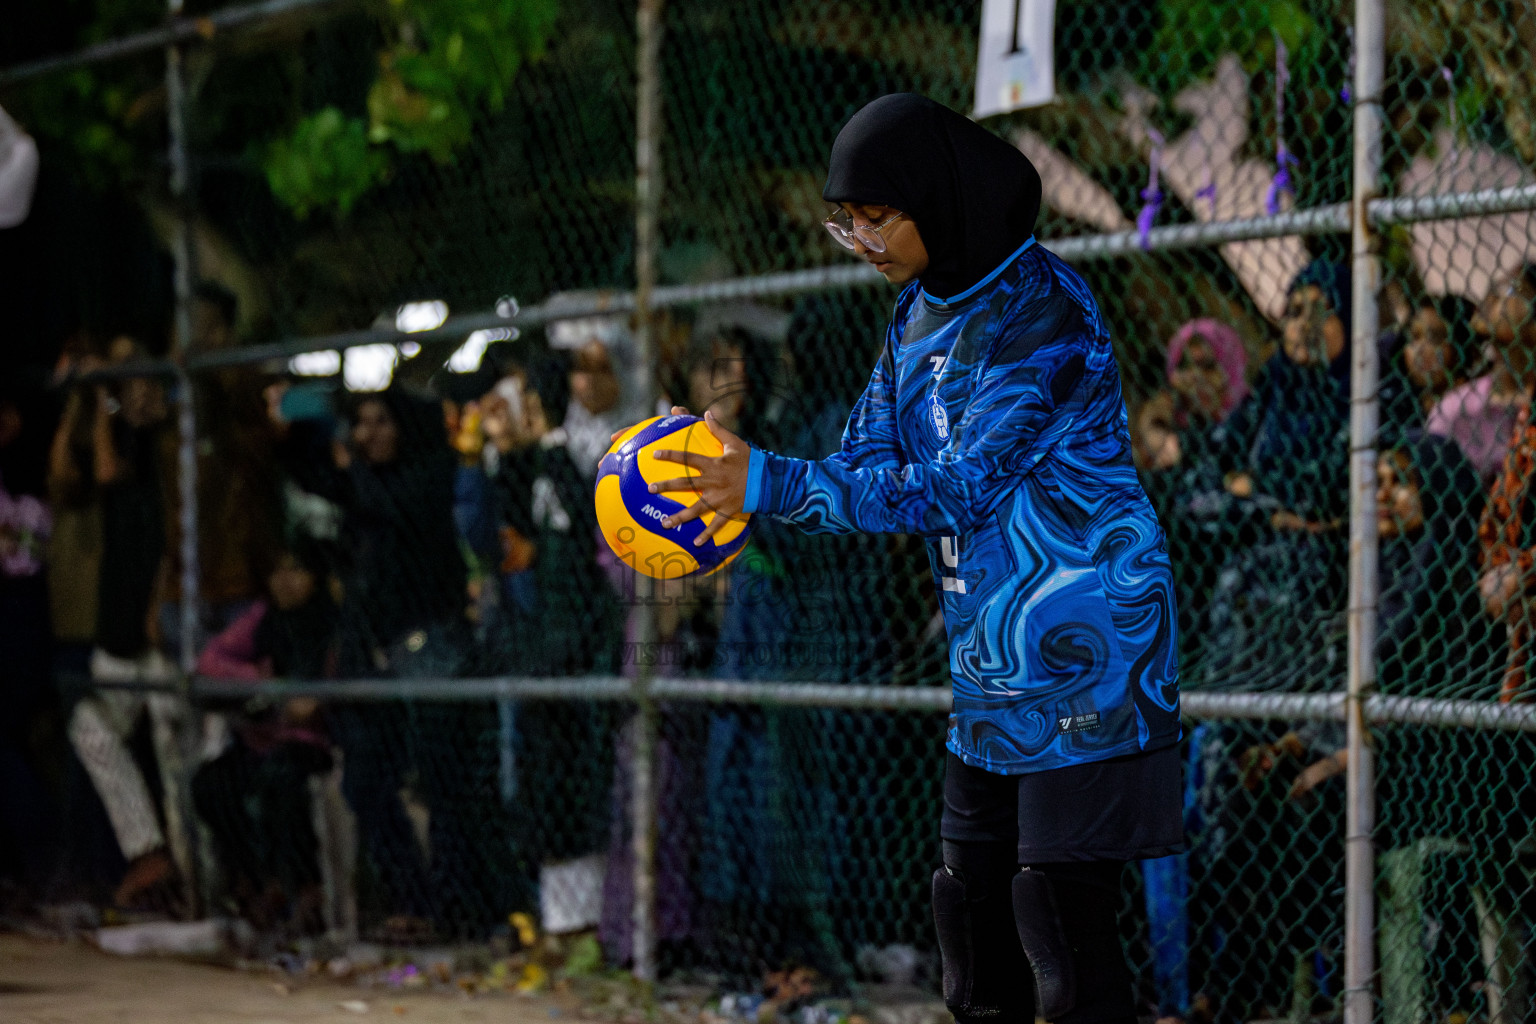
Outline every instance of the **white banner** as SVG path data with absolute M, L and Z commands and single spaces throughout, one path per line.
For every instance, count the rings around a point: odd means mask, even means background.
M 1054 101 L 1054 0 L 984 0 L 978 67 L 974 116 L 979 118 Z

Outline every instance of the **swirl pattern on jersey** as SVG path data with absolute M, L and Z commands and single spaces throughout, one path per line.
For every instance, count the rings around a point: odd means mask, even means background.
M 913 285 L 899 297 L 880 361 L 849 420 L 839 452 L 812 462 L 763 453 L 755 507 L 814 532 L 909 532 L 924 535 L 947 626 L 954 696 L 947 746 L 967 763 L 1005 775 L 1038 771 L 1168 746 L 1180 738 L 1173 585 L 1165 537 L 1131 463 L 1127 417 L 1107 326 L 1085 282 L 1068 266 L 1036 245 L 1006 264 L 992 283 L 958 305 L 939 305 Z

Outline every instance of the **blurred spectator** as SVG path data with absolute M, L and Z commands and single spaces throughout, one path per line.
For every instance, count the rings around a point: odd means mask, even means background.
M 199 600 L 194 648 L 248 610 L 264 591 L 260 559 L 278 543 L 281 514 L 280 480 L 274 456 L 276 433 L 267 414 L 262 375 L 253 366 L 234 366 L 192 377 L 199 441 L 196 474 L 197 479 Z M 238 304 L 235 295 L 215 282 L 203 281 L 196 287 L 192 306 L 193 352 L 224 350 L 236 346 Z M 168 492 L 167 545 L 168 569 L 162 586 L 159 619 L 162 648 L 174 656 L 180 647 L 182 585 L 180 492 L 179 483 Z
M 570 379 L 570 398 L 562 426 L 567 432 L 569 455 L 583 477 L 590 480 L 595 478 L 598 461 L 611 445 L 610 435 L 625 426 L 618 415 L 622 389 L 609 349 L 602 341 L 593 339 L 573 352 Z
M 724 327 L 719 330 L 695 339 L 690 345 L 685 377 L 687 390 L 683 403 L 695 416 L 702 416 L 706 410 L 712 411 L 726 429 L 738 430 L 749 395 L 747 365 L 753 344 L 753 336 L 740 327 Z
M 233 899 L 242 915 L 262 929 L 285 922 L 293 932 L 310 933 L 319 930 L 320 880 L 307 777 L 331 769 L 331 756 L 313 699 L 289 699 L 280 709 L 258 706 L 236 719 L 236 740 L 197 770 L 191 787 L 196 808 L 213 835 Z M 267 596 L 212 640 L 199 657 L 198 672 L 211 677 L 254 680 L 273 677 L 316 679 L 333 675 L 337 613 L 325 586 L 325 560 L 312 545 L 298 545 L 280 554 L 268 578 Z
M 696 909 L 689 864 L 698 840 L 696 825 L 700 804 L 700 780 L 696 762 L 682 753 L 704 742 L 706 725 L 699 716 L 671 710 L 664 714 L 656 751 L 661 827 L 658 836 L 657 936 L 669 952 L 696 940 Z M 699 674 L 711 668 L 717 651 L 718 617 L 730 571 L 725 569 L 706 580 L 651 581 L 640 577 L 604 550 L 604 563 L 630 598 L 651 601 L 656 638 L 647 650 L 637 648 L 637 612 L 632 610 L 625 627 L 625 649 L 650 658 L 659 676 Z M 630 919 L 634 895 L 629 803 L 635 725 L 632 720 L 620 734 L 615 764 L 600 937 L 611 961 L 626 964 L 632 955 Z M 695 416 L 710 408 L 737 426 L 745 380 L 743 359 L 747 336 L 738 331 L 710 339 L 694 336 L 676 361 L 664 361 L 661 375 Z M 726 355 L 717 391 L 712 365 L 715 353 Z M 670 410 L 671 398 L 661 398 L 658 411 Z M 634 672 L 634 665 L 626 657 L 624 671 Z M 710 406 L 723 393 L 726 402 Z
M 567 362 L 559 355 L 529 347 L 523 350 L 521 360 L 482 401 L 483 430 L 496 452 L 497 467 L 493 481 L 503 522 L 532 547 L 525 555 L 530 566 L 535 600 L 531 612 L 514 612 L 514 626 L 521 642 L 515 656 L 518 670 L 535 674 L 556 675 L 615 670 L 617 597 L 597 564 L 597 527 L 591 478 L 576 466 L 563 425 L 570 394 Z
M 51 623 L 55 645 L 55 665 L 61 675 L 84 677 L 88 674 L 90 651 L 95 642 L 102 539 L 101 499 L 94 472 L 93 441 L 98 416 L 103 415 L 101 391 L 92 386 L 69 388 L 49 452 L 47 480 L 49 502 L 53 510 L 54 529 L 46 560 Z M 86 374 L 106 364 L 84 335 L 76 335 L 67 341 L 55 379 L 77 373 Z
M 1343 886 L 1336 822 L 1343 809 L 1343 774 L 1347 768 L 1344 729 L 1339 723 L 1309 723 L 1294 727 L 1278 739 L 1248 747 L 1239 764 L 1239 785 L 1231 789 L 1218 823 L 1225 846 L 1209 869 L 1222 885 L 1228 905 L 1217 915 L 1228 935 L 1212 966 L 1212 994 L 1219 998 L 1223 1018 L 1239 1019 L 1294 1004 L 1291 983 L 1296 970 L 1312 975 L 1314 951 L 1337 952 L 1341 923 L 1326 896 Z M 1480 503 L 1475 472 L 1453 442 L 1412 430 L 1378 458 L 1378 531 L 1380 538 L 1377 659 L 1379 685 L 1385 692 L 1418 696 L 1453 696 L 1445 686 L 1462 684 L 1491 647 L 1469 604 L 1473 523 Z M 1266 978 L 1254 977 L 1251 958 L 1275 947 L 1286 952 Z M 1283 870 L 1259 852 L 1278 850 Z M 1412 776 L 1420 786 L 1427 776 Z M 1306 896 L 1291 895 L 1298 886 Z
M 1491 372 L 1447 392 L 1430 412 L 1425 425 L 1430 433 L 1455 439 L 1486 484 L 1492 481 L 1503 468 L 1517 417 L 1529 399 L 1529 391 L 1536 378 L 1536 325 L 1532 305 L 1536 300 L 1536 264 L 1529 264 L 1494 284 L 1472 318 L 1472 330 L 1486 340 L 1492 352 Z
M 199 353 L 226 350 L 238 345 L 237 325 L 239 310 L 239 300 L 231 290 L 215 281 L 203 280 L 194 287 L 191 310 L 191 350 Z
M 1377 833 L 1385 884 L 1396 887 L 1405 863 L 1418 873 L 1433 847 L 1464 844 L 1477 853 L 1466 866 L 1405 903 L 1397 891 L 1397 910 L 1381 920 L 1382 941 L 1424 941 L 1439 969 L 1412 998 L 1456 1007 L 1472 980 L 1463 973 L 1479 960 L 1478 928 L 1457 927 L 1467 905 L 1487 900 L 1476 912 L 1485 920 L 1491 905 L 1506 915 L 1529 882 L 1520 876 L 1518 855 L 1532 813 L 1529 787 L 1509 784 L 1508 766 L 1528 756 L 1529 741 L 1496 734 L 1481 735 L 1476 753 L 1469 754 L 1459 729 L 1402 727 L 1381 732 L 1375 756 L 1379 765 Z M 1433 435 L 1410 433 L 1405 442 L 1380 454 L 1377 465 L 1380 554 L 1376 671 L 1378 687 L 1385 693 L 1428 698 L 1485 698 L 1498 690 L 1505 665 L 1503 627 L 1482 615 L 1474 585 L 1477 522 L 1485 500 L 1475 471 L 1454 442 Z M 1334 750 L 1310 763 L 1298 778 L 1294 791 L 1301 795 L 1347 769 L 1347 754 L 1336 731 Z
M 1241 338 L 1232 327 L 1207 317 L 1184 323 L 1169 341 L 1166 359 L 1167 380 L 1186 422 L 1213 423 L 1225 421 L 1242 403 L 1249 391 L 1246 376 L 1248 357 Z
M 1453 441 L 1418 431 L 1409 431 L 1397 445 L 1378 456 L 1379 593 L 1378 597 L 1377 684 L 1383 692 L 1422 696 L 1469 697 L 1464 688 L 1487 678 L 1491 652 L 1489 631 L 1476 605 L 1474 581 L 1477 527 L 1484 503 L 1475 471 Z
M 1224 456 L 1229 445 L 1226 421 L 1247 396 L 1247 350 L 1234 328 L 1204 317 L 1182 325 L 1169 340 L 1165 361 L 1166 384 L 1142 405 L 1132 422 L 1133 447 L 1144 485 L 1164 525 L 1178 596 L 1181 677 L 1188 686 L 1205 679 L 1204 648 L 1211 638 L 1205 619 L 1223 561 L 1211 552 L 1224 551 L 1228 558 L 1260 529 L 1252 503 L 1228 495 L 1223 484 Z M 1189 911 L 1192 859 L 1203 877 L 1208 847 L 1198 844 L 1193 852 L 1140 862 L 1157 1003 L 1162 1020 L 1183 1020 L 1195 1004 L 1190 991 L 1191 956 L 1204 953 L 1191 947 Z M 1212 726 L 1200 726 L 1188 739 L 1185 803 L 1186 830 L 1192 837 L 1203 834 L 1199 778 L 1210 749 L 1222 743 Z
M 694 580 L 664 585 L 655 615 L 657 663 L 670 666 L 669 673 L 683 675 L 708 673 L 717 665 L 723 615 L 733 570 L 727 567 L 705 581 Z M 753 337 L 745 329 L 725 325 L 708 333 L 692 335 L 680 361 L 667 375 L 682 390 L 678 402 L 696 416 L 711 410 L 726 429 L 739 430 L 749 394 L 747 368 Z M 768 622 L 760 623 L 764 631 L 773 628 Z M 736 642 L 747 639 L 739 633 Z
M 1483 698 L 1496 691 L 1504 663 L 1502 628 L 1481 615 L 1475 586 L 1475 531 L 1485 499 L 1475 471 L 1452 440 L 1411 431 L 1401 444 L 1381 452 L 1378 461 L 1379 570 L 1377 684 L 1384 693 L 1433 698 Z M 1378 839 L 1387 885 L 1396 885 L 1395 867 L 1410 862 L 1418 872 L 1433 845 L 1465 842 L 1479 854 L 1455 880 L 1443 879 L 1412 901 L 1410 932 L 1418 942 L 1433 934 L 1438 976 L 1416 998 L 1454 1007 L 1468 980 L 1460 973 L 1477 960 L 1476 929 L 1457 928 L 1460 910 L 1469 904 L 1468 885 L 1495 892 L 1502 911 L 1526 883 L 1498 877 L 1517 864 L 1510 847 L 1520 842 L 1530 815 L 1529 800 L 1508 784 L 1507 765 L 1521 761 L 1520 740 L 1491 734 L 1480 739 L 1494 748 L 1469 756 L 1456 729 L 1402 727 L 1382 732 L 1378 746 Z M 1311 761 L 1298 777 L 1292 792 L 1301 797 L 1319 785 L 1339 787 L 1342 781 L 1327 782 L 1348 767 L 1343 735 L 1336 729 L 1333 749 Z M 1384 918 L 1381 926 L 1383 938 L 1407 939 Z
M 1453 442 L 1413 430 L 1378 457 L 1378 531 L 1380 539 L 1377 658 L 1378 682 L 1384 692 L 1418 696 L 1462 696 L 1445 688 L 1463 684 L 1491 648 L 1469 604 L 1473 524 L 1480 503 L 1475 472 Z M 1280 847 L 1292 868 L 1283 875 L 1287 892 L 1298 883 L 1322 896 L 1343 886 L 1335 822 L 1343 806 L 1343 777 L 1348 761 L 1342 724 L 1310 723 L 1296 727 L 1273 742 L 1248 748 L 1241 765 L 1242 785 L 1228 808 L 1232 830 L 1245 837 L 1245 848 L 1226 851 L 1235 858 L 1268 846 Z M 1315 948 L 1336 952 L 1340 923 L 1324 899 L 1314 899 L 1312 912 L 1285 912 L 1274 918 L 1270 941 L 1290 950 L 1265 984 L 1234 980 L 1230 992 L 1262 992 L 1271 1006 L 1283 1006 L 1293 957 L 1310 961 Z M 1255 888 L 1260 896 L 1253 910 L 1298 904 L 1276 890 L 1276 876 L 1237 868 L 1239 885 Z M 1245 973 L 1236 959 L 1218 957 L 1217 972 Z M 1435 773 L 1405 776 L 1421 787 Z M 1313 835 L 1318 845 L 1294 843 L 1297 834 Z M 1248 950 L 1255 936 L 1244 933 L 1236 947 Z M 1277 834 L 1258 822 L 1259 817 L 1281 829 Z M 1235 923 L 1239 933 L 1256 930 Z
M 733 565 L 717 671 L 730 659 L 741 660 L 729 645 L 744 639 L 749 648 L 765 636 L 754 632 L 755 603 L 772 605 L 789 616 L 785 635 L 773 638 L 789 662 L 781 667 L 795 678 L 831 682 L 888 682 L 892 638 L 887 617 L 901 613 L 869 601 L 895 572 L 887 538 L 859 535 L 813 535 L 761 517 L 754 524 L 753 541 Z M 819 459 L 839 450 L 850 411 L 865 386 L 860 359 L 845 357 L 841 345 L 880 344 L 886 310 L 872 293 L 805 296 L 795 304 L 782 347 L 756 338 L 746 347 L 745 380 L 729 388 L 748 397 L 740 429 L 766 448 L 800 458 Z M 756 353 L 767 350 L 782 355 L 777 367 Z
M 1226 421 L 1247 396 L 1247 350 L 1233 328 L 1206 318 L 1184 324 L 1169 341 L 1166 359 L 1166 384 L 1141 405 L 1131 423 L 1133 446 L 1144 485 L 1165 528 L 1178 596 L 1182 675 L 1191 684 L 1198 677 L 1197 663 L 1208 635 L 1203 619 L 1221 562 L 1210 553 L 1234 545 L 1255 532 L 1243 522 L 1253 514 L 1249 504 L 1228 494 L 1223 486 L 1224 457 L 1230 443 Z
M 509 524 L 501 509 L 503 483 L 498 482 L 503 460 L 518 446 L 515 434 L 521 429 L 522 401 L 526 379 L 526 366 L 532 342 L 525 340 L 490 345 L 481 368 L 489 370 L 489 383 L 474 401 L 477 428 L 473 437 L 461 432 L 462 452 L 476 443 L 480 449 L 479 459 L 484 478 L 483 501 L 473 510 L 475 520 L 488 513 L 496 541 L 495 552 L 488 552 L 499 579 L 495 621 L 488 624 L 487 665 L 491 671 L 506 671 L 516 645 L 504 634 L 513 618 L 526 619 L 536 613 L 536 585 L 532 568 L 535 548 L 531 539 Z
M 0 383 L 0 686 L 4 692 L 5 712 L 0 718 L 0 875 L 33 890 L 50 880 L 55 832 L 54 805 L 42 781 L 45 751 L 38 748 L 39 726 L 54 705 L 49 641 L 48 596 L 43 567 L 53 521 L 46 501 L 44 410 L 40 385 L 24 385 L 24 370 L 12 369 L 10 378 Z
M 690 864 L 699 840 L 696 823 L 705 801 L 697 760 L 685 753 L 708 742 L 721 728 L 718 715 L 703 716 L 672 710 L 664 713 L 656 752 L 661 828 L 658 833 L 657 936 L 669 953 L 694 942 L 707 951 L 716 935 L 701 933 Z M 751 639 L 739 628 L 730 642 L 737 645 L 736 658 L 724 653 L 720 619 L 737 563 L 707 578 L 664 581 L 644 580 L 605 551 L 605 563 L 627 595 L 652 602 L 656 635 L 652 645 L 639 654 L 652 658 L 656 674 L 670 676 L 705 673 L 725 662 L 737 665 Z M 665 363 L 661 376 L 696 416 L 711 408 L 731 429 L 738 429 L 747 389 L 746 356 L 753 339 L 744 330 L 729 327 L 693 336 L 676 361 Z M 610 803 L 611 815 L 600 937 L 611 961 L 627 963 L 632 954 L 633 857 L 629 811 L 634 729 L 633 721 L 620 734 Z M 626 650 L 638 650 L 635 612 L 626 624 Z M 764 540 L 760 532 L 740 557 L 750 559 Z M 781 618 L 761 622 L 762 629 L 772 630 Z M 751 618 L 751 610 L 741 609 L 742 623 Z M 670 409 L 671 398 L 662 398 L 662 409 Z M 790 634 L 780 633 L 774 641 L 787 641 Z M 635 670 L 627 658 L 623 670 Z
M 117 679 L 148 673 L 163 678 L 168 665 L 151 646 L 158 633 L 152 601 L 153 591 L 165 574 L 167 479 L 174 457 L 174 439 L 164 387 L 158 380 L 134 377 L 113 386 L 97 385 L 92 438 L 92 478 L 101 495 L 103 542 L 100 572 L 96 649 L 92 657 L 92 676 Z M 142 347 L 124 336 L 113 341 L 108 360 L 115 365 L 146 357 Z
M 1217 776 L 1222 785 L 1208 850 L 1199 850 L 1207 866 L 1202 903 L 1212 907 L 1217 941 L 1204 989 L 1218 1023 L 1293 1017 L 1307 1020 L 1333 1002 L 1327 979 L 1339 977 L 1338 958 L 1342 948 L 1343 837 L 1337 823 L 1344 817 L 1343 759 L 1333 760 L 1344 739 L 1342 724 L 1309 722 L 1267 742 L 1257 742 L 1263 725 L 1246 723 L 1225 727 L 1227 748 L 1244 752 Z
M 395 389 L 356 397 L 349 412 L 350 429 L 346 443 L 330 438 L 326 415 L 289 421 L 281 446 L 284 466 L 301 489 L 333 501 L 341 511 L 342 595 L 338 626 L 338 672 L 345 678 L 380 675 L 442 679 L 460 674 L 469 658 L 466 569 L 453 516 L 455 460 L 439 403 Z M 330 711 L 331 728 L 346 757 L 343 791 L 357 818 L 365 855 L 380 882 L 385 933 L 393 939 L 421 938 L 449 921 L 465 927 L 502 906 L 501 901 L 465 902 L 462 912 L 447 913 L 444 903 L 461 898 L 478 874 L 467 866 L 478 853 L 474 837 L 463 833 L 484 815 L 461 805 L 478 791 L 465 784 L 464 760 L 442 755 L 472 742 L 458 705 L 340 704 Z M 425 846 L 419 841 L 406 813 L 406 796 L 429 815 Z
M 1467 370 L 1480 362 L 1471 328 L 1473 306 L 1458 296 L 1444 296 L 1437 300 L 1425 300 L 1412 314 L 1405 333 L 1391 331 L 1382 337 L 1379 397 L 1381 431 L 1384 438 L 1399 439 L 1408 431 L 1423 427 L 1427 417 L 1446 394 L 1466 381 Z
M 494 484 L 504 522 L 525 544 L 532 604 L 509 609 L 512 670 L 520 674 L 551 676 L 616 672 L 621 620 L 617 596 L 596 560 L 598 535 L 591 478 L 575 465 L 562 424 L 570 404 L 569 361 L 528 341 L 505 365 L 499 386 L 483 400 L 485 431 L 498 456 Z M 613 709 L 584 702 L 524 701 L 515 708 L 518 801 L 527 857 L 538 867 L 545 906 L 566 928 L 594 926 L 579 909 L 597 904 L 601 871 L 573 864 L 600 852 L 607 831 Z
M 837 868 L 845 849 L 846 828 L 839 827 L 837 752 L 847 721 L 832 709 L 721 709 L 710 714 L 705 749 L 697 933 L 708 967 L 740 978 L 758 974 L 760 964 L 808 966 L 831 978 L 845 979 L 850 971 L 830 915 Z M 838 584 L 816 569 L 859 546 L 825 541 L 764 521 L 757 524 L 752 545 L 714 578 L 722 581 L 716 596 L 705 609 L 719 619 L 712 663 L 704 666 L 712 677 L 751 680 L 846 680 L 867 650 L 846 640 L 848 624 L 838 616 Z M 725 428 L 738 432 L 749 419 L 766 428 L 771 382 L 760 372 L 768 364 L 757 354 L 770 344 L 741 327 L 724 324 L 694 337 L 685 371 L 688 410 L 696 416 L 711 410 Z M 787 401 L 776 411 L 774 427 L 803 447 L 794 454 L 825 456 L 812 430 L 826 416 L 848 413 L 848 396 L 814 381 L 813 346 L 825 343 L 826 310 L 802 309 L 793 351 L 799 361 Z M 843 582 L 859 588 L 858 561 L 838 566 L 849 574 Z M 826 740 L 808 747 L 795 738 L 815 734 Z
M 1274 665 L 1284 665 L 1292 684 L 1307 689 L 1329 689 L 1331 676 L 1342 672 L 1345 535 L 1343 529 L 1348 499 L 1348 352 L 1349 278 L 1344 267 L 1319 259 L 1308 265 L 1291 284 L 1279 351 L 1262 369 L 1250 395 L 1227 419 L 1224 430 L 1225 491 L 1237 501 L 1242 533 L 1224 548 L 1209 611 L 1209 672 L 1213 682 L 1231 684 L 1260 667 L 1272 675 Z
M 433 390 L 441 396 L 446 429 L 457 458 L 454 478 L 453 517 L 467 571 L 466 586 L 474 656 L 466 661 L 462 669 L 467 675 L 495 671 L 494 653 L 500 642 L 499 634 L 504 630 L 501 571 L 504 555 L 496 498 L 487 467 L 488 444 L 483 429 L 482 399 L 496 379 L 484 359 L 479 369 L 470 373 L 442 373 L 435 376 Z
M 503 557 L 495 498 L 485 466 L 486 439 L 483 428 L 483 412 L 478 398 L 461 404 L 444 401 L 448 431 L 459 457 L 454 486 L 454 518 L 460 539 L 472 560 L 470 567 L 470 586 L 478 599 L 485 576 L 494 577 Z M 497 587 L 485 588 L 494 597 Z
M 1533 569 L 1536 565 L 1536 536 L 1532 535 L 1533 517 L 1531 486 L 1536 468 L 1536 426 L 1531 423 L 1531 403 L 1536 381 L 1536 308 L 1536 265 L 1527 265 L 1521 275 L 1493 292 L 1478 311 L 1479 331 L 1486 331 L 1502 349 L 1504 358 L 1495 364 L 1490 404 L 1500 397 L 1500 385 L 1514 390 L 1514 430 L 1502 471 L 1495 480 L 1478 531 L 1481 553 L 1480 591 L 1488 615 L 1505 623 L 1508 640 L 1508 654 L 1499 697 L 1504 701 L 1528 701 L 1532 634 Z
M 334 501 L 341 511 L 344 552 L 340 671 L 347 678 L 384 672 L 399 675 L 454 675 L 464 660 L 466 573 L 453 516 L 455 461 L 438 403 L 397 390 L 360 396 L 350 409 L 348 442 L 332 442 L 324 433 L 324 419 L 293 422 L 282 445 L 285 468 L 303 489 Z
M 270 426 L 280 499 L 282 536 L 305 537 L 330 547 L 340 540 L 342 511 L 332 499 L 309 488 L 331 484 L 331 473 L 308 468 L 327 465 L 334 459 L 333 441 L 344 428 L 336 412 L 333 385 L 312 381 L 277 380 L 263 388 L 262 397 Z
M 267 678 L 316 679 L 335 677 L 337 610 L 325 584 L 328 559 L 312 542 L 299 542 L 280 552 L 267 579 L 266 597 L 255 602 L 243 615 L 210 641 L 198 657 L 197 672 L 213 678 L 254 680 Z
M 149 378 L 128 378 L 116 386 L 95 386 L 88 479 L 100 495 L 102 536 L 95 645 L 89 661 L 92 679 L 107 682 L 163 682 L 173 678 L 173 669 L 153 645 L 155 631 L 153 591 L 164 573 L 165 519 L 164 481 L 173 448 L 163 385 Z M 182 767 L 178 732 L 184 715 L 180 702 L 169 694 L 122 689 L 103 689 L 77 703 L 71 717 L 68 736 L 107 810 L 128 870 L 114 896 L 114 904 L 130 908 L 143 902 L 163 907 L 176 902 L 175 867 L 145 781 L 125 742 L 141 715 L 148 713 L 162 780 L 175 780 Z M 144 357 L 143 349 L 129 338 L 117 338 L 108 352 L 114 364 Z M 167 785 L 167 808 L 178 797 L 173 784 Z
M 1349 275 L 1344 267 L 1319 259 L 1308 265 L 1292 283 L 1282 328 L 1281 351 L 1265 364 L 1251 396 L 1233 413 L 1229 423 L 1230 449 L 1238 470 L 1228 482 L 1228 491 L 1241 498 L 1252 496 L 1273 502 L 1272 526 L 1285 532 L 1325 532 L 1337 529 L 1347 509 L 1347 446 L 1343 443 L 1347 420 L 1349 365 L 1347 318 L 1349 314 Z
M 800 889 L 788 900 L 789 925 L 781 936 L 803 952 L 806 960 L 833 974 L 847 969 L 845 951 L 888 942 L 889 928 L 927 927 L 919 915 L 876 923 L 857 909 L 881 901 L 916 910 L 903 894 L 922 888 L 924 866 L 906 855 L 905 838 L 932 827 L 920 818 L 921 808 L 939 800 L 940 777 L 922 768 L 929 744 L 892 742 L 900 733 L 882 729 L 876 745 L 892 755 L 890 771 L 864 771 L 872 721 L 863 711 L 778 709 L 769 737 L 773 743 L 811 731 L 825 737 L 819 751 L 779 750 L 784 770 L 779 793 L 797 849 L 777 853 L 774 879 Z M 717 662 L 718 675 L 744 674 L 730 637 L 740 634 L 737 622 L 754 614 L 753 590 L 787 606 L 791 619 L 789 635 L 775 639 L 782 657 L 781 678 L 845 684 L 898 684 L 905 672 L 932 679 L 911 651 L 926 638 L 937 638 L 936 670 L 945 665 L 942 618 L 926 580 L 927 552 L 907 538 L 859 534 L 810 534 L 759 516 L 751 543 L 734 565 L 722 632 L 724 657 L 737 659 L 735 669 Z M 884 342 L 889 300 L 873 290 L 802 295 L 793 308 L 782 347 L 782 368 L 769 378 L 760 359 L 747 359 L 750 392 L 742 426 L 763 448 L 813 460 L 840 450 L 848 418 Z M 806 828 L 824 814 L 831 827 Z

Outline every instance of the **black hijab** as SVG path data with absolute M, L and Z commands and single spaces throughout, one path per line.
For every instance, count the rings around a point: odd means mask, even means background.
M 301 679 L 321 679 L 331 674 L 330 658 L 337 634 L 338 612 L 328 589 L 328 575 L 334 561 L 333 555 L 321 542 L 300 535 L 288 545 L 284 553 L 293 558 L 315 581 L 314 591 L 306 603 L 296 608 L 284 610 L 272 601 L 256 629 L 255 646 L 258 655 L 271 658 L 274 673 L 278 678 Z
M 823 198 L 830 202 L 876 204 L 903 211 L 918 227 L 930 258 L 928 268 L 920 275 L 923 288 L 937 298 L 953 298 L 985 278 L 1032 235 L 1043 192 L 1038 172 L 1022 153 L 981 126 L 931 100 L 912 93 L 886 95 L 862 107 L 840 131 L 833 146 Z
M 1459 657 L 1476 657 L 1482 615 L 1473 598 L 1478 525 L 1484 502 L 1483 490 L 1476 472 L 1453 440 L 1414 429 L 1406 432 L 1393 448 L 1383 448 L 1383 454 L 1401 451 L 1408 455 L 1421 506 L 1423 529 L 1383 540 L 1380 544 L 1377 648 L 1379 681 L 1388 689 L 1425 694 L 1448 674 L 1443 653 L 1432 658 L 1428 652 L 1433 644 L 1445 648 L 1448 638 L 1455 638 Z

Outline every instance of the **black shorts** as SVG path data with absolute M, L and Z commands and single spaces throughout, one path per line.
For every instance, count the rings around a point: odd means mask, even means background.
M 947 752 L 941 837 L 949 842 L 1000 843 L 1016 841 L 1019 864 L 1040 864 L 1082 861 L 1125 861 L 1159 857 L 1185 851 L 1182 809 L 1182 761 L 1178 745 L 1157 750 L 1029 774 L 1004 776 L 968 765 L 951 752 Z

